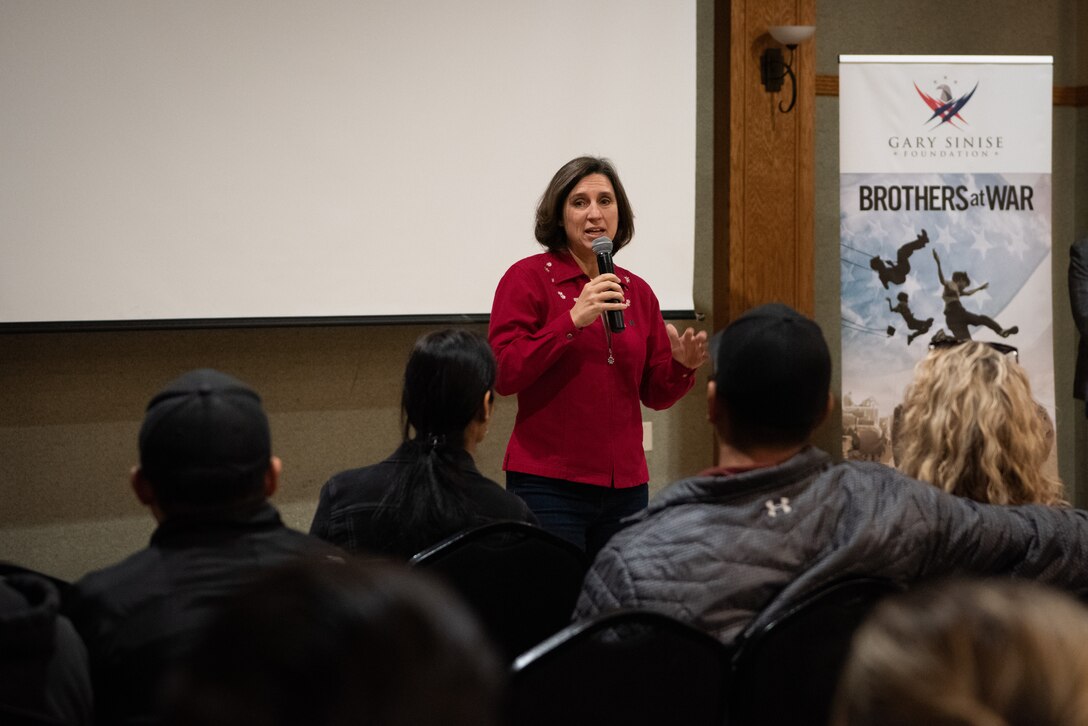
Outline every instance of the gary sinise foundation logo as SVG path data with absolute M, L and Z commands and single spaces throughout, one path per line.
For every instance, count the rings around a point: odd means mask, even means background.
M 978 81 L 969 91 L 959 93 L 953 89 L 959 83 L 946 77 L 932 82 L 932 91 L 928 93 L 916 82 L 912 85 L 928 112 L 920 124 L 928 134 L 889 135 L 887 142 L 893 156 L 905 158 L 983 158 L 999 156 L 1004 148 L 1005 138 L 999 135 L 970 135 L 969 125 L 963 111 L 979 89 Z
M 933 112 L 927 121 L 927 123 L 937 120 L 937 126 L 948 123 L 957 128 L 956 119 L 965 124 L 965 120 L 961 117 L 959 112 L 973 96 L 978 87 L 978 82 L 971 91 L 957 98 L 953 97 L 951 89 L 947 83 L 937 83 L 938 99 L 920 90 L 917 83 L 914 83 L 914 88 L 925 103 Z

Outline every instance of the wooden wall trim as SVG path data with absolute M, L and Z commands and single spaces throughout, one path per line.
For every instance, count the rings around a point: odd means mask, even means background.
M 809 42 L 798 48 L 797 58 L 802 65 L 797 70 L 797 83 L 807 84 L 808 88 L 798 89 L 797 123 L 795 137 L 795 166 L 794 170 L 796 247 L 794 255 L 795 275 L 795 290 L 794 307 L 809 316 L 815 316 L 815 91 L 815 70 L 816 60 L 815 43 Z M 816 25 L 816 0 L 796 0 L 796 19 L 797 24 Z
M 1053 91 L 1053 106 L 1081 107 L 1088 107 L 1088 86 L 1054 86 Z M 817 75 L 815 79 L 815 95 L 820 96 L 839 96 L 839 77 L 835 75 Z
M 729 321 L 728 288 L 731 270 L 729 255 L 729 207 L 731 139 L 729 118 L 732 112 L 729 93 L 731 58 L 731 16 L 729 0 L 715 0 L 714 8 L 713 153 L 713 194 L 712 293 L 712 329 L 716 330 L 722 328 Z
M 1088 107 L 1088 86 L 1062 87 L 1056 86 L 1053 90 L 1054 106 Z
M 815 94 L 818 96 L 839 96 L 839 77 L 836 75 L 816 75 L 815 80 Z
M 768 34 L 767 27 L 787 23 L 808 25 L 815 23 L 815 0 L 715 0 L 715 211 L 714 250 L 714 327 L 719 328 L 751 306 L 780 300 L 811 316 L 814 312 L 815 43 L 800 44 L 793 55 L 793 68 L 797 78 L 797 100 L 792 112 L 781 113 L 778 102 L 789 103 L 790 90 L 788 79 L 779 93 L 769 94 L 760 83 L 760 60 L 765 48 L 778 45 Z

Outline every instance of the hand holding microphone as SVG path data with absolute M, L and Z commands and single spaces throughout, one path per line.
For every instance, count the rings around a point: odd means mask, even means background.
M 603 236 L 594 240 L 592 244 L 592 250 L 596 256 L 598 265 L 598 270 L 601 275 L 610 274 L 614 276 L 615 272 L 612 259 L 613 243 L 609 237 Z M 619 333 L 625 329 L 622 308 L 608 308 L 606 312 L 606 321 L 609 328 L 613 333 Z M 616 303 L 622 303 L 622 298 L 614 298 L 607 302 Z
M 586 283 L 570 311 L 571 317 L 576 327 L 580 329 L 588 326 L 604 313 L 611 311 L 620 312 L 629 305 L 623 300 L 619 279 L 614 273 L 599 275 Z

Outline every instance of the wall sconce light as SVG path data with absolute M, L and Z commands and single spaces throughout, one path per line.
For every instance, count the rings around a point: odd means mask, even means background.
M 790 51 L 789 63 L 785 61 L 781 50 L 776 47 L 767 47 L 761 58 L 761 81 L 768 93 L 776 93 L 781 89 L 784 79 L 788 77 L 791 82 L 791 102 L 784 109 L 780 100 L 779 105 L 780 112 L 787 113 L 794 107 L 796 100 L 796 78 L 792 66 L 795 48 L 814 34 L 816 26 L 771 26 L 768 30 L 773 39 L 787 47 Z

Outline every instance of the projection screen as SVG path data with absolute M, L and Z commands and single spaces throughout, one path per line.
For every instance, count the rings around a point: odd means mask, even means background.
M 497 281 L 512 262 L 541 250 L 532 236 L 536 203 L 553 173 L 569 159 L 585 153 L 615 161 L 636 212 L 636 236 L 615 261 L 647 279 L 666 311 L 691 311 L 695 180 L 695 0 L 406 1 L 312 0 L 5 0 L 0 6 L 0 326 L 46 323 L 315 319 L 389 319 L 487 315 Z

